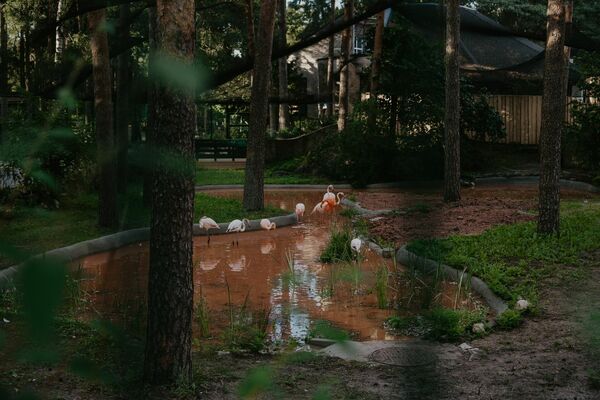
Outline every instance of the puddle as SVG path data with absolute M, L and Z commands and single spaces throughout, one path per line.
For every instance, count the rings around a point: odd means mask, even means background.
M 365 259 L 359 264 L 333 265 L 320 263 L 319 256 L 328 241 L 332 224 L 343 224 L 345 219 L 335 214 L 324 217 L 307 215 L 299 225 L 268 231 L 251 232 L 239 235 L 239 246 L 233 246 L 229 235 L 213 236 L 209 247 L 205 237 L 195 237 L 194 242 L 194 263 L 195 305 L 203 299 L 208 310 L 210 335 L 217 338 L 229 324 L 230 302 L 237 310 L 246 303 L 247 309 L 270 311 L 271 328 L 270 335 L 273 340 L 294 339 L 302 343 L 315 320 L 326 320 L 353 334 L 353 338 L 359 340 L 396 340 L 383 329 L 383 321 L 393 313 L 392 309 L 379 309 L 374 288 L 376 270 L 383 264 L 392 269 L 392 263 L 371 252 L 365 252 Z M 84 274 L 83 287 L 90 297 L 92 313 L 107 319 L 141 325 L 140 316 L 145 313 L 148 263 L 148 244 L 143 243 L 124 247 L 112 252 L 89 256 L 76 263 Z M 291 212 L 297 202 L 305 202 L 308 215 L 313 206 L 322 198 L 322 191 L 288 191 L 266 192 L 266 202 Z M 241 197 L 240 191 L 223 191 L 210 193 L 231 197 Z

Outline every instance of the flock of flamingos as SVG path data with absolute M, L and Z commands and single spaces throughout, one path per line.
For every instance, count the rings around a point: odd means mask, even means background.
M 340 205 L 342 200 L 345 196 L 343 192 L 334 193 L 334 185 L 329 185 L 326 192 L 323 196 L 323 200 L 316 204 L 310 215 L 317 213 L 322 214 L 332 213 L 335 208 Z M 226 231 L 228 233 L 234 233 L 238 234 L 245 231 L 247 226 L 250 224 L 249 219 L 236 219 L 230 222 Z M 200 229 L 206 230 L 208 238 L 208 244 L 210 244 L 210 229 L 220 229 L 219 224 L 213 219 L 203 215 L 199 222 Z M 276 229 L 276 224 L 265 218 L 260 221 L 260 225 L 262 229 L 267 230 Z M 295 209 L 295 213 L 298 218 L 303 217 L 305 210 L 305 205 L 302 203 L 297 203 Z M 354 251 L 359 252 L 362 245 L 362 240 L 356 238 L 351 241 L 351 247 Z M 235 243 L 239 246 L 239 243 L 236 237 Z

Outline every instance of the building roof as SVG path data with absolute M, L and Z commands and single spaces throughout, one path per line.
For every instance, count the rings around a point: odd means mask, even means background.
M 475 9 L 461 6 L 460 10 L 461 24 L 461 38 L 460 42 L 461 66 L 462 72 L 476 82 L 492 88 L 512 93 L 520 91 L 532 92 L 541 90 L 544 66 L 544 47 L 535 42 L 509 33 L 508 29 L 496 21 L 484 15 Z M 401 9 L 402 15 L 414 24 L 418 31 L 427 37 L 436 40 L 441 40 L 445 31 L 444 18 L 445 9 L 437 3 L 422 3 L 420 4 L 404 4 Z M 576 78 L 577 74 L 574 70 L 570 75 L 572 81 Z M 504 34 L 496 34 L 492 32 L 501 32 Z

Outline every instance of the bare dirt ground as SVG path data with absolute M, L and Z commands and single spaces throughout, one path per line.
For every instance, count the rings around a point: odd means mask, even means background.
M 441 199 L 440 190 L 428 190 L 397 193 L 379 193 L 361 192 L 357 193 L 357 201 L 366 209 L 388 209 L 399 210 L 402 214 L 388 215 L 369 222 L 371 233 L 393 243 L 398 247 L 414 239 L 446 237 L 452 235 L 461 235 L 478 234 L 493 226 L 533 220 L 537 204 L 537 189 L 529 186 L 520 187 L 510 186 L 495 186 L 490 188 L 486 187 L 479 187 L 471 189 L 463 189 L 461 202 L 453 204 L 445 204 Z M 599 198 L 595 195 L 567 190 L 562 190 L 562 199 L 584 199 Z

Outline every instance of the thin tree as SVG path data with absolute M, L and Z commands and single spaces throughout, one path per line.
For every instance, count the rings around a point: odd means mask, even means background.
M 444 180 L 444 202 L 455 202 L 460 200 L 460 82 L 459 46 L 460 38 L 460 9 L 459 0 L 446 0 L 446 29 L 445 52 L 445 118 L 444 122 L 445 130 L 444 153 L 445 157 Z
M 279 48 L 285 48 L 287 45 L 287 41 L 286 6 L 287 0 L 278 0 L 278 16 L 279 38 Z M 281 57 L 278 61 L 278 72 L 279 94 L 280 98 L 288 98 L 288 80 L 287 57 Z M 286 130 L 289 126 L 289 103 L 281 103 L 279 106 L 279 130 Z
M 548 0 L 547 11 L 547 36 L 545 54 L 540 143 L 540 168 L 538 232 L 545 234 L 559 234 L 560 200 L 561 144 L 561 135 L 564 119 L 566 103 L 566 88 L 567 56 L 565 52 L 566 14 L 566 0 Z
M 157 24 L 156 7 L 150 7 L 148 10 L 148 38 L 149 52 L 148 71 L 147 98 L 147 121 L 145 142 L 145 146 L 148 150 L 154 147 L 155 130 L 156 118 L 155 101 L 157 97 L 155 79 L 155 63 L 157 43 L 156 35 L 157 29 Z M 143 170 L 144 170 L 143 189 L 143 202 L 145 206 L 151 206 L 152 198 L 152 184 L 153 186 L 152 170 L 150 167 L 150 157 L 147 155 L 147 159 L 144 163 Z
M 116 133 L 118 154 L 117 158 L 118 176 L 118 189 L 120 193 L 125 193 L 127 185 L 127 156 L 129 140 L 130 95 L 131 69 L 130 52 L 132 51 L 128 50 L 120 54 L 117 59 L 116 114 Z M 130 8 L 129 4 L 124 4 L 120 6 L 119 22 L 119 38 L 122 43 L 128 43 L 130 35 L 128 21 L 130 13 Z
M 385 11 L 384 11 L 377 14 L 376 26 L 374 38 L 374 43 L 372 56 L 371 73 L 371 86 L 370 88 L 371 96 L 375 97 L 379 90 L 380 79 L 383 48 L 383 41 L 385 17 Z
M 327 75 L 327 86 L 330 97 L 330 102 L 327 103 L 327 107 L 326 114 L 330 119 L 333 115 L 333 111 L 335 102 L 335 70 L 334 72 L 335 64 L 335 39 L 336 35 L 332 34 L 329 38 L 328 45 L 328 52 Z M 331 20 L 332 26 L 335 22 L 336 18 L 336 0 L 331 0 Z
M 112 75 L 110 64 L 108 41 L 107 34 L 103 27 L 106 16 L 106 11 L 102 9 L 93 12 L 88 15 L 88 22 L 91 35 L 90 44 L 92 56 L 95 111 L 95 124 L 97 147 L 97 161 L 99 174 L 99 185 L 98 226 L 113 228 L 117 226 L 117 196 L 115 160 L 115 142 L 113 122 Z
M 260 11 L 260 18 L 258 30 L 256 37 L 256 43 L 253 73 L 252 71 L 253 83 L 251 92 L 249 130 L 248 135 L 243 204 L 246 210 L 260 210 L 264 208 L 264 172 L 266 136 L 268 113 L 268 98 L 271 79 L 271 60 L 275 19 L 275 13 L 277 0 L 263 0 Z
M 350 57 L 352 50 L 352 27 L 348 27 L 342 32 L 341 49 L 340 57 L 341 61 L 340 70 L 339 106 L 338 117 L 338 131 L 342 131 L 346 128 L 349 106 L 349 87 Z M 354 5 L 354 0 L 346 0 L 344 10 L 344 19 L 349 20 L 352 18 Z
M 156 169 L 153 173 L 150 232 L 150 258 L 148 290 L 148 314 L 144 372 L 145 381 L 152 383 L 159 383 L 181 381 L 186 382 L 191 379 L 192 365 L 191 354 L 192 332 L 193 294 L 192 234 L 194 202 L 194 172 L 193 141 L 196 114 L 193 88 L 184 89 L 176 85 L 170 78 L 157 84 L 155 125 L 156 135 L 154 139 L 159 153 L 154 161 Z M 189 69 L 194 61 L 195 33 L 195 17 L 194 0 L 157 0 L 157 30 L 156 35 L 158 51 L 162 57 Z

